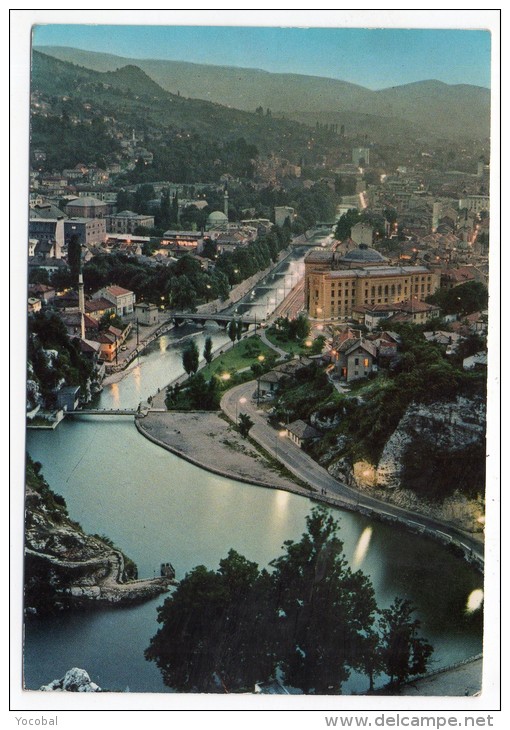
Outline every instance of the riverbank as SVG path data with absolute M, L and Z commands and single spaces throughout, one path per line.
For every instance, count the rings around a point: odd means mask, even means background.
M 135 420 L 136 427 L 140 433 L 153 442 L 182 458 L 210 472 L 250 484 L 293 492 L 305 496 L 310 496 L 311 491 L 297 482 L 291 475 L 285 475 L 284 470 L 277 462 L 260 451 L 247 439 L 243 439 L 233 425 L 223 418 L 221 412 L 202 411 L 184 412 L 171 411 L 161 412 L 150 411 L 145 418 Z
M 151 326 L 140 325 L 138 329 L 134 326 L 125 344 L 127 349 L 119 354 L 116 362 L 107 365 L 107 374 L 103 381 L 103 386 L 118 382 L 123 376 L 123 372 L 159 337 L 175 327 L 170 312 L 161 312 L 159 316 L 165 320 Z M 226 310 L 240 301 L 260 282 L 292 254 L 292 245 L 280 253 L 277 261 L 265 269 L 255 274 L 232 288 L 227 299 L 223 301 L 219 299 L 197 306 L 197 314 L 216 314 Z M 293 246 L 299 245 L 294 241 Z
M 150 600 L 167 591 L 173 582 L 173 576 L 138 580 L 136 565 L 113 545 L 107 537 L 85 533 L 79 524 L 69 517 L 65 501 L 51 490 L 30 461 L 27 466 L 25 544 L 25 612 L 29 615 L 38 615 L 78 608 L 82 609 L 129 606 Z

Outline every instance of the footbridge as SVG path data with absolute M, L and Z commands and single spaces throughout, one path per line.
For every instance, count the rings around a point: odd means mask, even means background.
M 65 416 L 130 416 L 145 415 L 145 411 L 137 409 L 78 409 L 74 410 L 69 410 L 65 412 Z

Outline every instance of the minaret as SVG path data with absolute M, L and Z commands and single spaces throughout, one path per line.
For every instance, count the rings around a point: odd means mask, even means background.
M 83 275 L 81 270 L 79 274 L 78 287 L 79 303 L 79 307 L 81 326 L 81 339 L 85 341 L 85 322 L 84 318 L 85 312 L 85 301 L 84 290 Z
M 228 190 L 229 189 L 225 188 L 224 197 L 224 213 L 227 218 L 227 222 L 228 220 Z

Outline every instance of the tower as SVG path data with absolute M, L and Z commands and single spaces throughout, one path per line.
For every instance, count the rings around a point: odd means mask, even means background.
M 225 188 L 224 195 L 224 213 L 227 218 L 227 222 L 228 220 L 228 190 L 229 189 Z

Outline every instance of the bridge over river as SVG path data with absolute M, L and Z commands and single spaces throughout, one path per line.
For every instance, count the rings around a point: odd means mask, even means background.
M 76 410 L 71 410 L 65 411 L 65 416 L 135 416 L 140 415 L 145 416 L 148 409 L 78 409 Z
M 248 330 L 252 324 L 256 329 L 261 320 L 257 320 L 257 316 L 242 316 L 224 313 L 204 313 L 172 312 L 169 317 L 174 323 L 176 327 L 190 321 L 203 325 L 207 322 L 215 322 L 222 327 L 227 327 L 229 323 L 233 320 L 241 321 L 244 332 Z

